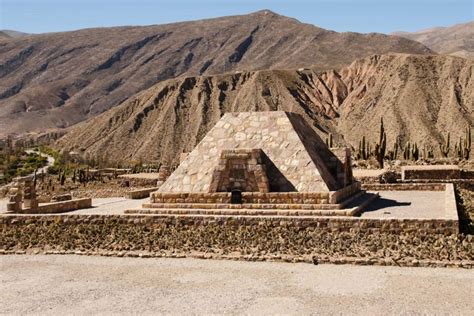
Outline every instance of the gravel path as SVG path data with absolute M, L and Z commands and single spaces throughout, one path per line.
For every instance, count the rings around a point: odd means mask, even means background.
M 472 315 L 473 310 L 474 274 L 472 270 L 452 269 L 382 267 L 376 266 L 320 265 L 259 262 L 219 261 L 191 259 L 150 259 L 76 256 L 10 255 L 0 257 L 0 299 L 1 313 L 10 314 L 124 314 L 135 313 L 208 314 L 212 313 L 253 314 L 308 314 L 312 313 L 381 315 L 388 314 L 437 314 Z

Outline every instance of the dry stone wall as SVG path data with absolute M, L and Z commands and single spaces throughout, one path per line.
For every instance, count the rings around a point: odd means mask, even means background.
M 338 217 L 312 219 L 240 217 L 164 216 L 112 215 L 108 216 L 89 215 L 43 216 L 0 216 L 0 253 L 47 252 L 76 252 L 88 254 L 124 255 L 169 256 L 201 256 L 209 258 L 226 258 L 254 260 L 283 260 L 292 261 L 377 264 L 420 265 L 450 265 L 468 267 L 474 267 L 473 236 L 457 235 L 457 221 L 443 220 L 385 220 Z
M 449 180 L 454 179 L 461 179 L 461 172 L 460 168 L 456 165 L 428 165 L 426 166 L 404 166 L 401 168 L 402 176 L 402 180 L 435 179 Z

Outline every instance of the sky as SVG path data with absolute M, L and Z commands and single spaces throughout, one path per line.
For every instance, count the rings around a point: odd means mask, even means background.
M 295 18 L 301 21 L 336 31 L 372 32 L 389 33 L 395 31 L 415 31 L 436 26 L 446 26 L 474 20 L 474 0 L 285 0 L 137 0 L 0 0 L 0 28 L 32 33 L 56 32 L 95 27 L 130 25 L 144 25 L 159 24 L 248 13 L 264 9 L 269 9 L 279 14 Z

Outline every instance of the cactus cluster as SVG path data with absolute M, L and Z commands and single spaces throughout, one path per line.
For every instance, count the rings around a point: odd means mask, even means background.
M 459 143 L 455 144 L 455 151 L 457 158 L 462 159 L 466 159 L 467 161 L 470 157 L 471 147 L 471 127 L 469 126 L 465 129 L 465 133 L 463 138 L 462 135 L 459 140 Z
M 422 154 L 422 158 L 425 159 L 429 159 L 434 158 L 434 154 L 433 150 L 431 146 L 426 146 L 426 144 L 423 148 Z
M 415 143 L 411 144 L 410 142 L 407 142 L 404 148 L 403 155 L 404 160 L 412 160 L 416 161 L 419 160 L 420 152 L 417 144 Z
M 384 165 L 384 161 L 386 150 L 386 135 L 383 122 L 383 118 L 381 118 L 380 129 L 379 141 L 380 142 L 375 145 L 375 156 L 378 162 L 381 169 L 383 169 Z
M 387 156 L 389 160 L 396 160 L 398 155 L 398 147 L 397 143 L 394 143 L 393 148 L 392 150 L 389 150 Z
M 448 133 L 446 142 L 445 143 L 440 145 L 440 149 L 441 155 L 443 158 L 448 158 L 449 153 L 450 149 L 450 133 Z
M 363 136 L 361 141 L 359 142 L 359 146 L 358 150 L 357 159 L 367 160 L 369 158 L 370 154 L 370 145 L 366 140 L 365 136 Z

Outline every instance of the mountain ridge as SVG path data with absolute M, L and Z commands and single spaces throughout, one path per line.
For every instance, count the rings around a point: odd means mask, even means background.
M 380 118 L 384 116 L 389 146 L 396 142 L 401 147 L 408 140 L 431 146 L 436 150 L 448 131 L 454 140 L 460 136 L 465 126 L 473 125 L 474 119 L 474 62 L 459 57 L 397 54 L 375 55 L 354 61 L 351 65 L 339 71 L 316 72 L 312 70 L 267 70 L 210 76 L 203 76 L 169 79 L 135 95 L 127 102 L 97 117 L 73 127 L 56 145 L 66 151 L 78 151 L 86 156 L 117 161 L 126 161 L 152 160 L 176 165 L 180 153 L 190 151 L 225 112 L 282 110 L 301 114 L 323 138 L 332 133 L 338 143 L 356 147 L 362 136 L 366 136 L 369 142 L 377 141 Z
M 431 54 L 431 50 L 416 42 L 396 36 L 377 34 L 341 33 L 326 30 L 266 11 L 260 11 L 253 14 L 151 26 L 88 29 L 62 33 L 40 34 L 2 41 L 0 47 L 0 135 L 36 133 L 66 128 L 97 115 L 126 101 L 130 97 L 164 80 L 176 77 L 251 71 L 262 69 L 293 69 L 309 67 L 316 70 L 339 69 L 349 64 L 355 59 L 378 53 L 393 52 Z
M 474 58 L 474 21 L 464 23 L 460 23 L 446 27 L 434 27 L 414 32 L 395 32 L 390 34 L 415 40 L 425 45 L 437 53 L 446 54 L 467 58 Z

